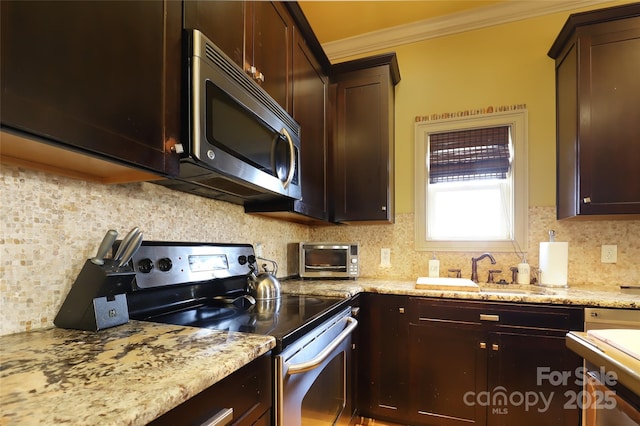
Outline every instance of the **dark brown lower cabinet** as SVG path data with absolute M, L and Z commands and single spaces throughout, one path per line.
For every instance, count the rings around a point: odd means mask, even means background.
M 565 347 L 564 338 L 567 331 L 583 329 L 583 309 L 578 307 L 459 300 L 366 294 L 364 299 L 360 334 L 369 336 L 361 342 L 359 371 L 368 379 L 359 381 L 359 415 L 403 424 L 444 426 L 455 425 L 525 426 L 530 425 L 556 425 L 579 426 L 581 414 L 574 401 L 581 391 L 580 379 L 582 360 Z M 362 386 L 370 386 L 369 391 L 363 390 Z
M 577 426 L 580 421 L 580 412 L 573 402 L 581 390 L 579 386 L 582 360 L 565 347 L 564 336 L 570 330 L 583 329 L 583 312 L 582 308 L 509 303 L 479 302 L 421 298 L 410 298 L 409 307 L 411 394 L 411 424 L 440 426 L 470 424 L 497 426 L 558 425 Z
M 359 416 L 404 423 L 409 421 L 409 393 L 408 344 L 409 340 L 407 310 L 409 297 L 392 295 L 363 294 L 360 300 L 359 331 L 357 404 Z
M 445 323 L 433 322 L 418 326 L 410 325 L 410 361 L 409 366 L 411 370 L 410 393 L 410 424 L 442 425 L 483 424 L 482 420 L 486 415 L 486 407 L 479 404 L 471 404 L 467 401 L 475 401 L 475 395 L 479 395 L 487 388 L 487 351 L 480 348 L 479 342 L 483 340 L 483 332 L 469 324 L 462 323 Z
M 272 362 L 272 354 L 268 353 L 255 360 L 156 419 L 148 424 L 153 426 L 172 425 L 210 424 L 206 422 L 220 410 L 226 408 L 233 408 L 233 416 L 232 425 L 241 426 L 266 426 L 271 424 L 272 392 L 273 385 Z

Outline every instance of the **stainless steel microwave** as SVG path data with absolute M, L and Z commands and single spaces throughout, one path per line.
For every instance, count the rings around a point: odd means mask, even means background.
M 277 198 L 300 199 L 300 126 L 258 83 L 253 80 L 210 40 L 196 29 L 186 31 L 187 48 L 185 89 L 186 101 L 183 110 L 187 113 L 184 121 L 188 128 L 187 143 L 181 146 L 180 175 L 174 178 L 155 182 L 175 189 L 238 204 L 271 200 Z
M 299 245 L 299 273 L 301 278 L 350 278 L 354 279 L 358 277 L 360 268 L 359 261 L 359 243 L 321 242 L 301 242 Z

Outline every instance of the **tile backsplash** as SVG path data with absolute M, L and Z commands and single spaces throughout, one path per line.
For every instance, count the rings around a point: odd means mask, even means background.
M 0 212 L 3 219 L 0 237 L 0 335 L 52 326 L 52 321 L 85 260 L 93 256 L 106 230 L 117 229 L 121 236 L 134 226 L 139 226 L 148 240 L 262 243 L 264 256 L 279 263 L 279 277 L 297 272 L 287 262 L 287 245 L 298 241 L 313 240 L 359 241 L 361 245 L 362 277 L 411 280 L 426 273 L 431 253 L 415 251 L 413 245 L 413 213 L 397 214 L 395 225 L 362 225 L 310 227 L 245 214 L 242 207 L 174 191 L 149 183 L 105 185 L 76 180 L 3 164 L 0 173 Z M 547 240 L 548 229 L 556 229 L 558 241 L 569 241 L 569 285 L 594 285 L 613 288 L 620 284 L 640 284 L 640 220 L 571 222 L 556 222 L 554 207 L 532 207 L 529 212 L 529 262 L 536 266 L 538 261 L 538 242 Z M 441 276 L 451 268 L 460 268 L 464 277 L 470 275 L 470 258 L 478 253 L 439 253 Z M 502 277 L 510 280 L 509 269 L 520 261 L 515 254 L 496 254 L 496 269 L 503 269 Z M 618 260 L 616 264 L 600 264 L 600 248 L 601 244 L 618 244 Z M 391 249 L 391 268 L 380 267 L 380 250 L 383 246 Z M 485 280 L 488 265 L 479 264 L 480 279 Z
M 529 247 L 526 254 L 532 270 L 537 269 L 539 259 L 539 242 L 548 241 L 548 230 L 556 230 L 556 241 L 569 241 L 568 282 L 570 286 L 596 286 L 614 289 L 623 284 L 640 285 L 640 239 L 640 220 L 630 220 L 556 221 L 555 216 L 555 207 L 530 207 L 529 212 Z M 366 225 L 311 229 L 311 240 L 321 240 L 358 241 L 361 245 L 361 274 L 368 277 L 407 279 L 428 275 L 428 262 L 432 257 L 432 252 L 415 252 L 414 247 L 414 214 L 398 214 L 395 225 Z M 510 267 L 516 266 L 521 258 L 514 253 L 492 253 L 497 261 L 496 266 L 485 260 L 478 263 L 479 282 L 486 282 L 489 269 L 498 269 L 503 271 L 497 276 L 496 281 L 502 278 L 511 283 Z M 440 276 L 447 276 L 448 269 L 460 269 L 463 277 L 469 278 L 471 274 L 471 258 L 480 253 L 439 252 L 435 254 L 440 261 Z M 603 244 L 616 244 L 618 257 L 616 264 L 601 264 L 601 248 Z M 382 247 L 391 248 L 391 267 L 380 267 L 380 251 Z
M 241 206 L 174 191 L 149 183 L 106 185 L 92 183 L 6 165 L 2 165 L 0 172 L 0 193 L 2 221 L 2 231 L 0 235 L 0 335 L 50 326 L 59 308 L 86 259 L 93 257 L 107 229 L 117 229 L 121 238 L 135 225 L 143 231 L 145 240 L 195 241 L 235 243 L 262 243 L 264 257 L 276 259 L 280 267 L 279 275 L 287 275 L 286 255 L 287 243 L 307 240 L 309 232 L 308 227 L 245 214 Z

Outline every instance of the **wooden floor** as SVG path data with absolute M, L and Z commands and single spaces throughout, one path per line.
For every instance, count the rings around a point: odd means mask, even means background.
M 404 426 L 399 424 L 395 423 L 384 422 L 384 421 L 367 418 L 356 416 L 351 421 L 350 426 Z

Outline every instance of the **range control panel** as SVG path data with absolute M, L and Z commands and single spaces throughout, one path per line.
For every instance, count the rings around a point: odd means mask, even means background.
M 255 253 L 252 245 L 248 244 L 185 243 L 149 241 L 144 241 L 132 259 L 133 266 L 136 276 L 136 285 L 138 289 L 152 288 L 180 284 L 188 284 L 238 276 L 247 276 L 250 272 L 250 264 L 255 263 Z

